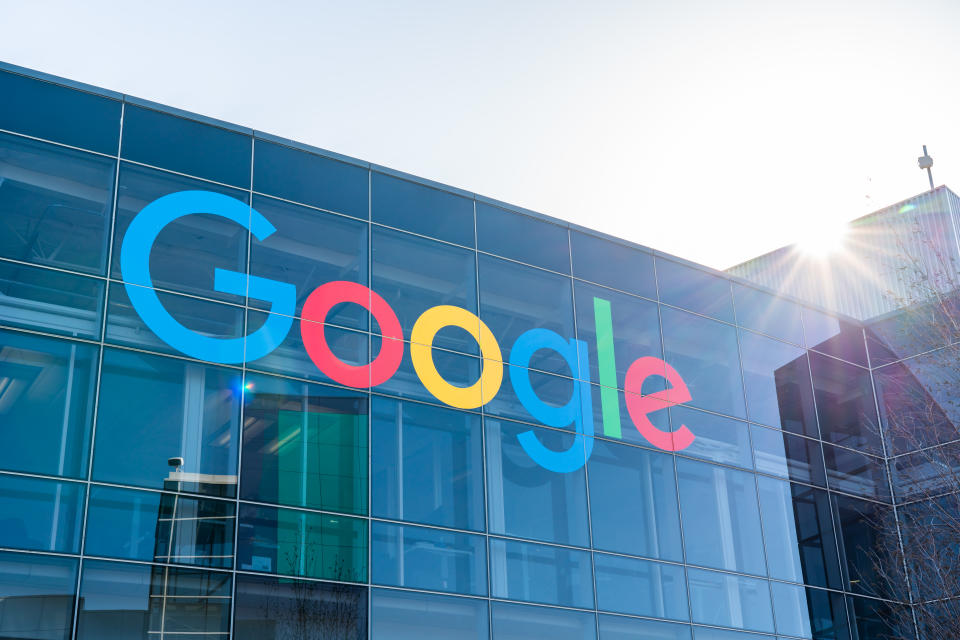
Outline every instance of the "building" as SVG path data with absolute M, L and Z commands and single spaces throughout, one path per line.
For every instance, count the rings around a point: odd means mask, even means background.
M 863 324 L 686 261 L 506 204 L 255 131 L 8 65 L 0 73 L 0 575 L 0 636 L 21 639 L 459 639 L 746 640 L 808 638 L 863 640 L 881 637 L 890 603 L 907 592 L 878 578 L 871 556 L 877 521 L 889 521 L 894 506 Z

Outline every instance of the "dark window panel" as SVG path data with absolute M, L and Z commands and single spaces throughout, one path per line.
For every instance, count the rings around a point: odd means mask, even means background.
M 0 256 L 62 268 L 98 274 L 105 273 L 116 161 L 39 142 L 32 141 L 0 133 Z
M 597 589 L 597 606 L 599 610 L 650 617 L 684 621 L 690 620 L 687 602 L 686 580 L 683 567 L 637 559 L 603 554 L 594 554 Z
M 851 450 L 824 444 L 823 449 L 829 487 L 838 491 L 889 502 L 891 497 L 883 459 L 871 456 Z
M 652 254 L 588 234 L 571 231 L 570 236 L 574 276 L 589 281 L 655 300 L 657 293 Z
M 474 200 L 456 194 L 384 174 L 372 172 L 371 203 L 372 221 L 469 247 L 474 247 Z
M 697 623 L 742 629 L 750 631 L 773 632 L 774 624 L 768 582 L 764 580 L 696 569 L 688 569 L 688 576 L 693 623 Z M 700 639 L 699 629 L 696 637 Z
M 932 499 L 928 498 L 899 508 L 899 531 L 904 551 L 902 559 L 908 571 L 914 602 L 927 602 L 960 597 L 960 586 L 957 581 L 956 559 L 957 555 L 957 523 L 960 516 L 960 494 L 954 493 Z M 936 617 L 938 612 L 925 604 L 916 611 L 922 619 Z M 955 600 L 939 613 L 948 615 L 959 603 Z M 890 560 L 901 560 L 900 554 L 890 554 Z
M 737 322 L 742 327 L 799 345 L 803 343 L 803 335 L 801 319 L 801 307 L 795 303 L 760 290 L 734 283 L 733 288 Z
M 635 640 L 639 638 L 649 638 L 655 640 L 691 640 L 691 629 L 689 625 L 600 614 L 598 618 L 600 640 Z
M 596 613 L 499 602 L 492 602 L 492 639 L 497 640 L 528 640 L 532 638 L 549 638 L 553 640 L 596 640 Z
M 477 202 L 477 248 L 482 251 L 563 273 L 570 273 L 570 257 L 567 229 L 552 223 L 483 203 Z
M 366 220 L 369 216 L 368 207 L 368 169 L 329 158 L 257 139 L 255 143 L 253 187 L 255 191 L 289 200 Z
M 240 417 L 241 371 L 204 364 L 108 348 L 103 357 L 93 474 L 93 479 L 104 482 L 230 497 L 236 496 L 238 444 Z M 183 464 L 175 469 L 167 463 L 170 458 L 182 458 Z
M 251 500 L 365 515 L 367 511 L 367 495 L 368 423 L 366 394 L 333 387 L 249 373 L 244 386 L 244 433 L 241 496 Z
M 727 322 L 734 323 L 734 315 L 730 280 L 676 262 L 657 258 L 656 265 L 660 300 L 664 303 L 682 308 Z
M 483 596 L 487 595 L 487 565 L 486 538 L 481 535 L 454 532 L 437 529 L 379 522 L 372 522 L 372 558 L 371 581 L 375 584 L 444 592 Z
M 908 615 L 904 615 L 902 608 L 894 608 L 886 602 L 872 598 L 859 597 L 847 595 L 847 607 L 856 640 L 866 640 L 889 637 L 900 638 L 913 638 L 915 631 L 913 622 Z M 923 629 L 920 638 L 925 638 Z M 896 618 L 893 611 L 897 611 Z M 953 609 L 952 605 L 948 610 Z
M 594 607 L 593 579 L 590 552 L 572 549 L 491 538 L 489 542 L 490 548 L 490 567 L 491 595 L 496 598 L 590 609 Z
M 84 501 L 86 490 L 83 484 L 0 474 L 0 547 L 79 554 Z
M 708 413 L 680 405 L 671 407 L 669 411 L 673 430 L 679 429 L 681 425 L 687 426 L 695 436 L 695 441 L 680 452 L 684 455 L 752 470 L 753 466 L 753 458 L 751 452 L 749 427 L 747 423 L 717 415 Z
M 751 434 L 754 452 L 754 463 L 757 471 L 787 479 L 825 487 L 827 482 L 820 442 L 772 429 L 751 425 Z
M 858 364 L 866 366 L 867 360 L 863 329 L 852 322 L 845 321 L 815 310 L 804 307 L 802 313 L 804 328 L 805 344 L 808 348 Z
M 78 564 L 77 559 L 29 554 L 0 552 L 0 637 L 24 639 L 69 640 L 72 636 L 73 611 L 75 599 Z
M 812 437 L 819 437 L 813 393 L 807 356 L 803 349 L 745 331 L 740 331 L 740 345 L 748 416 L 754 421 Z
M 816 353 L 809 353 L 821 435 L 824 441 L 878 454 L 882 453 L 879 425 L 870 374 L 868 370 Z
M 793 585 L 771 582 L 771 592 L 778 633 L 785 634 L 796 637 L 837 640 L 850 640 L 845 602 L 842 594 Z
M 3 445 L 0 449 L 0 467 L 7 470 L 79 478 L 86 477 L 99 348 L 91 345 L 0 330 L 0 397 L 0 421 Z
M 946 445 L 928 448 L 918 452 L 890 459 L 893 489 L 898 502 L 939 495 L 957 490 L 957 479 L 960 475 L 960 442 Z
M 53 270 L 0 261 L 0 324 L 34 330 L 97 340 L 100 336 L 105 281 Z
M 121 106 L 119 101 L 8 72 L 0 71 L 0 93 L 4 98 L 0 103 L 0 128 L 112 155 L 117 153 L 120 129 Z
M 897 561 L 886 563 L 887 575 L 878 575 L 876 561 L 880 558 L 893 558 L 889 545 L 895 545 L 897 537 L 893 510 L 889 506 L 831 493 L 837 540 L 840 547 L 840 558 L 845 590 L 857 593 L 886 597 L 906 597 L 905 590 Z
M 875 367 L 942 347 L 960 340 L 960 328 L 956 327 L 957 307 L 957 299 L 942 299 L 930 304 L 916 303 L 896 313 L 889 314 L 866 324 L 867 347 L 870 354 L 870 365 Z
M 487 600 L 379 589 L 372 589 L 372 639 L 377 640 L 489 640 L 489 617 Z M 429 620 L 429 624 L 424 624 L 424 620 Z
M 251 137 L 240 133 L 130 104 L 125 107 L 121 156 L 127 159 L 243 188 L 249 188 L 251 165 Z

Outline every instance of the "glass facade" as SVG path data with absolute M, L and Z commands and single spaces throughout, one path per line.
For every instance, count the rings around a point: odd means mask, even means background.
M 890 393 L 878 410 L 873 388 L 888 384 L 867 366 L 863 327 L 754 289 L 711 270 L 486 199 L 328 153 L 123 98 L 0 70 L 0 149 L 0 634 L 23 639 L 112 638 L 567 639 L 873 639 L 886 600 L 906 597 L 881 588 L 870 565 L 871 519 L 890 517 L 894 507 L 880 417 L 898 406 Z M 132 276 L 133 238 L 148 206 L 183 191 L 237 204 L 239 219 L 198 207 L 158 228 L 146 258 L 150 282 Z M 202 358 L 143 311 L 152 298 L 182 335 L 218 356 Z M 270 285 L 290 298 L 262 294 Z M 257 215 L 274 231 L 257 230 Z

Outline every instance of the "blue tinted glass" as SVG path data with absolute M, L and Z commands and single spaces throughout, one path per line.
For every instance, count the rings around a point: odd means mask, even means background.
M 0 332 L 0 393 L 5 399 L 0 405 L 0 469 L 72 477 L 85 477 L 94 399 L 98 348 L 90 345 L 5 331 Z
M 831 500 L 834 510 L 834 522 L 838 544 L 840 548 L 840 558 L 845 590 L 882 597 L 904 597 L 903 588 L 899 585 L 898 572 L 892 569 L 883 576 L 877 574 L 876 555 L 880 538 L 893 530 L 896 525 L 893 510 L 888 506 L 831 493 Z M 942 591 L 936 594 L 942 598 Z
M 775 578 L 826 587 L 841 588 L 836 542 L 833 532 L 829 500 L 826 491 L 763 477 L 758 477 L 758 486 L 769 575 Z
M 772 582 L 771 587 L 772 600 L 776 619 L 776 625 L 778 633 L 804 638 L 812 638 L 811 619 L 811 612 L 808 607 L 806 597 L 806 590 L 801 586 Z
M 398 370 L 390 379 L 373 388 L 377 392 L 400 397 L 434 403 L 440 402 L 423 384 L 412 363 L 409 343 L 404 343 L 402 360 Z M 481 361 L 479 357 L 438 349 L 432 349 L 433 364 L 442 378 L 451 385 L 459 387 L 469 387 L 476 383 L 480 376 Z M 372 353 L 379 353 L 380 336 L 372 336 Z
M 829 488 L 835 490 L 889 502 L 891 498 L 884 463 L 882 459 L 847 449 L 824 444 L 823 449 Z
M 774 632 L 774 627 L 768 583 L 763 580 L 688 568 L 688 576 L 693 622 L 756 631 Z
M 885 602 L 871 598 L 847 596 L 846 600 L 850 622 L 853 627 L 852 634 L 861 640 L 888 637 L 892 632 L 897 637 L 912 637 L 915 632 L 915 627 L 910 616 L 899 615 L 895 618 L 895 610 L 893 606 Z M 951 617 L 954 603 L 950 602 L 942 609 L 933 609 L 934 612 Z
M 600 640 L 634 640 L 641 638 L 652 640 L 691 640 L 691 628 L 687 625 L 665 622 L 601 614 L 598 616 Z
M 86 492 L 84 484 L 63 482 L 0 474 L 0 547 L 79 554 L 84 497 Z
M 227 497 L 236 495 L 241 371 L 198 363 L 107 348 L 103 357 L 93 472 L 93 479 L 106 482 L 202 493 Z M 182 458 L 182 465 L 175 468 L 167 462 L 172 458 Z
M 202 335 L 219 338 L 238 338 L 243 336 L 244 308 L 171 293 L 157 293 L 162 305 L 175 320 L 187 328 Z M 130 302 L 124 285 L 112 282 L 109 287 L 105 342 L 138 347 L 163 353 L 182 355 L 178 350 L 164 342 L 148 328 Z M 251 332 L 260 326 L 253 326 L 255 319 L 251 319 Z
M 0 261 L 0 323 L 11 326 L 87 338 L 99 339 L 105 281 L 47 269 Z
M 570 237 L 574 277 L 586 280 L 656 300 L 656 284 L 654 274 L 653 258 L 651 254 L 591 235 L 571 230 Z
M 241 497 L 251 500 L 359 514 L 367 514 L 367 462 L 368 458 L 367 395 L 360 392 L 249 373 L 244 383 L 244 431 Z
M 570 278 L 481 255 L 479 259 L 480 317 L 498 340 L 505 361 L 509 359 L 509 349 L 523 332 L 536 328 L 545 328 L 557 333 L 567 341 L 575 336 L 571 283 Z M 529 367 L 564 375 L 577 375 L 579 372 L 571 372 L 565 360 L 557 354 L 547 350 L 539 350 L 530 361 Z
M 373 397 L 372 402 L 372 514 L 377 517 L 423 523 L 462 529 L 484 531 L 482 424 L 479 415 L 416 403 Z
M 665 303 L 719 319 L 728 322 L 734 322 L 734 316 L 730 282 L 723 278 L 679 263 L 657 258 L 656 265 L 660 300 Z
M 745 417 L 744 402 L 736 332 L 733 327 L 680 311 L 664 307 L 661 310 L 666 362 L 676 369 L 687 385 L 692 396 L 691 405 L 700 408 L 738 417 Z
M 347 281 L 368 285 L 368 226 L 362 222 L 261 196 L 254 196 L 254 207 L 276 228 L 276 232 L 262 241 L 253 240 L 250 249 L 250 274 L 296 286 L 298 316 L 306 298 L 318 287 L 331 281 Z M 345 304 L 335 306 L 327 316 L 324 322 L 358 329 L 366 329 L 368 325 L 368 311 L 359 305 Z M 269 309 L 269 302 L 250 298 L 247 303 L 254 308 Z
M 341 162 L 325 157 L 256 139 L 254 154 L 254 171 L 253 182 L 255 191 L 363 219 L 368 219 L 368 170 L 358 166 Z
M 102 275 L 105 271 L 115 166 L 114 160 L 6 135 L 0 134 L 0 256 Z
M 863 329 L 852 322 L 845 321 L 805 307 L 802 311 L 806 347 L 852 362 L 866 366 L 867 362 Z
M 371 581 L 376 584 L 472 595 L 487 595 L 486 537 L 478 535 L 459 533 L 430 528 L 372 522 L 372 558 Z
M 51 557 L 34 554 L 24 554 L 0 552 L 0 634 L 5 637 L 21 639 L 66 640 L 71 639 L 78 561 L 70 558 Z
M 593 581 L 590 552 L 571 549 L 490 538 L 490 567 L 491 595 L 497 598 L 592 609 L 594 605 Z
M 801 320 L 801 307 L 793 302 L 753 288 L 735 284 L 733 288 L 737 320 L 740 326 L 772 336 L 798 345 L 803 343 L 803 334 Z
M 372 221 L 386 225 L 466 246 L 474 247 L 474 221 L 473 200 L 459 195 L 379 173 L 373 171 L 371 189 L 371 205 Z
M 589 543 L 585 475 L 583 468 L 567 473 L 557 473 L 541 467 L 530 458 L 519 443 L 517 436 L 529 430 L 546 448 L 558 451 L 566 451 L 576 444 L 575 437 L 570 433 L 487 419 L 485 423 L 488 494 L 488 526 L 489 532 L 586 547 Z
M 681 405 L 672 407 L 669 411 L 674 431 L 682 426 L 688 427 L 695 436 L 695 440 L 687 448 L 682 450 L 682 454 L 716 462 L 751 469 L 753 465 L 750 442 L 750 436 L 747 423 L 714 414 L 710 414 Z
M 678 561 L 682 560 L 679 512 L 677 506 L 673 456 L 597 439 L 588 464 L 589 484 L 594 548 L 623 553 Z
M 631 417 L 625 401 L 634 396 L 623 391 L 616 394 L 619 406 L 619 418 L 620 430 L 619 434 L 610 431 L 610 424 L 616 424 L 616 415 L 608 415 L 608 422 L 604 417 L 604 394 L 608 394 L 607 388 L 596 385 L 591 385 L 594 428 L 596 434 L 612 438 L 617 438 L 646 447 L 652 446 L 649 440 L 636 428 L 636 424 Z M 667 432 L 671 431 L 670 419 L 667 409 L 670 405 L 653 399 L 648 407 L 649 411 L 645 416 L 657 429 Z M 653 375 L 646 378 L 642 386 L 642 391 L 651 392 L 659 390 L 665 385 L 664 378 L 657 375 Z M 608 397 L 609 405 L 613 407 L 613 401 Z M 531 380 L 536 380 L 535 376 L 531 374 Z M 568 389 L 567 398 L 571 395 Z
M 689 460 L 677 459 L 677 466 L 681 511 L 683 518 L 687 563 L 760 575 L 766 574 L 755 482 L 753 474 Z
M 251 170 L 250 157 L 252 146 L 250 137 L 236 132 L 195 121 L 128 104 L 125 108 L 121 154 L 123 158 L 244 188 L 249 188 Z
M 438 305 L 450 305 L 463 308 L 475 313 L 477 308 L 476 283 L 476 265 L 474 252 L 388 229 L 374 228 L 372 242 L 373 259 L 372 274 L 372 289 L 386 300 L 397 315 L 406 337 L 410 338 L 414 324 L 424 311 Z M 440 331 L 432 343 L 438 347 L 476 354 L 479 350 L 476 340 L 463 329 L 448 329 Z
M 818 415 L 822 437 L 824 441 L 879 454 L 882 450 L 879 434 L 879 424 L 870 374 L 868 370 L 816 353 L 809 353 Z
M 244 303 L 244 296 L 214 291 L 214 273 L 217 268 L 241 273 L 245 271 L 249 232 L 243 227 L 221 216 L 198 212 L 175 220 L 161 231 L 152 246 L 149 264 L 153 285 L 158 288 L 167 289 L 240 304 Z M 120 170 L 111 273 L 112 278 L 121 279 L 121 250 L 123 239 L 132 220 L 146 205 L 165 195 L 186 190 L 204 190 L 223 194 L 245 203 L 249 202 L 249 193 L 126 163 L 122 163 Z
M 0 94 L 5 97 L 0 103 L 0 129 L 14 131 L 108 154 L 116 154 L 119 141 L 121 105 L 118 101 L 11 73 L 0 71 Z
M 93 485 L 90 490 L 85 541 L 85 553 L 95 556 L 114 557 L 133 560 L 165 562 L 223 568 L 232 567 L 235 512 L 235 502 L 192 498 L 169 493 L 149 492 Z
M 226 638 L 230 628 L 231 574 L 175 567 L 170 568 L 101 561 L 85 560 L 81 583 L 77 635 L 78 640 L 99 640 L 103 638 L 130 640 L 137 638 L 168 638 L 179 640 L 199 637 Z
M 379 589 L 372 589 L 372 640 L 489 640 L 488 602 L 484 600 Z
M 530 413 L 517 396 L 512 381 L 514 377 L 521 376 L 529 379 L 530 385 L 537 397 L 547 405 L 563 406 L 568 404 L 578 391 L 579 386 L 588 383 L 565 377 L 528 369 L 517 368 L 505 365 L 502 383 L 496 396 L 488 404 L 484 405 L 484 411 L 489 415 L 540 424 Z M 576 427 L 575 422 L 559 427 L 573 431 Z M 598 430 L 602 422 L 597 421 L 595 425 Z M 598 412 L 600 407 L 593 407 Z M 628 439 L 633 434 L 628 433 Z
M 684 571 L 682 566 L 665 564 L 630 558 L 601 554 L 594 554 L 597 588 L 598 610 L 685 621 L 689 619 Z
M 754 463 L 757 471 L 797 481 L 824 486 L 826 477 L 820 443 L 817 441 L 792 435 L 784 432 L 752 425 L 751 434 L 754 451 Z
M 818 432 L 808 363 L 805 350 L 746 331 L 740 331 L 741 354 L 748 415 L 753 421 L 781 428 L 787 431 L 818 437 Z
M 605 313 L 603 302 L 595 302 L 599 300 L 609 302 L 610 324 L 612 331 L 612 344 L 615 356 L 616 386 L 622 390 L 627 370 L 636 359 L 647 356 L 662 357 L 659 314 L 657 306 L 654 302 L 644 300 L 585 283 L 575 282 L 574 289 L 578 338 L 587 343 L 590 355 L 590 372 L 579 372 L 582 377 L 588 376 L 594 383 L 603 384 L 598 368 L 598 351 L 602 348 L 607 348 Z M 663 389 L 663 380 L 659 379 L 657 387 L 643 389 L 647 393 Z M 598 330 L 603 339 L 602 347 L 598 340 Z M 599 306 L 600 315 L 595 314 Z
M 528 640 L 532 638 L 549 638 L 553 640 L 594 640 L 596 636 L 596 617 L 594 613 L 498 602 L 492 602 L 493 640 Z
M 775 637 L 771 635 L 764 635 L 740 631 L 734 631 L 723 629 L 694 626 L 694 640 L 775 640 Z
M 241 504 L 238 524 L 237 565 L 242 570 L 266 572 L 350 582 L 365 582 L 367 578 L 367 521 L 363 519 L 287 509 Z
M 477 207 L 477 248 L 482 251 L 563 273 L 570 273 L 570 262 L 567 229 L 545 221 L 478 202 Z

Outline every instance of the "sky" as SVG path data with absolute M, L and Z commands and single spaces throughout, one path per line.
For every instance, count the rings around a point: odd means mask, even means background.
M 64 2 L 0 0 L 0 60 L 240 124 L 441 182 L 602 231 L 716 268 L 725 268 L 789 243 L 830 234 L 837 225 L 928 189 L 927 176 L 916 165 L 925 143 L 934 159 L 934 181 L 960 191 L 960 48 L 957 44 L 960 4 L 955 0 L 863 1 L 689 0 L 495 1 L 323 1 Z

